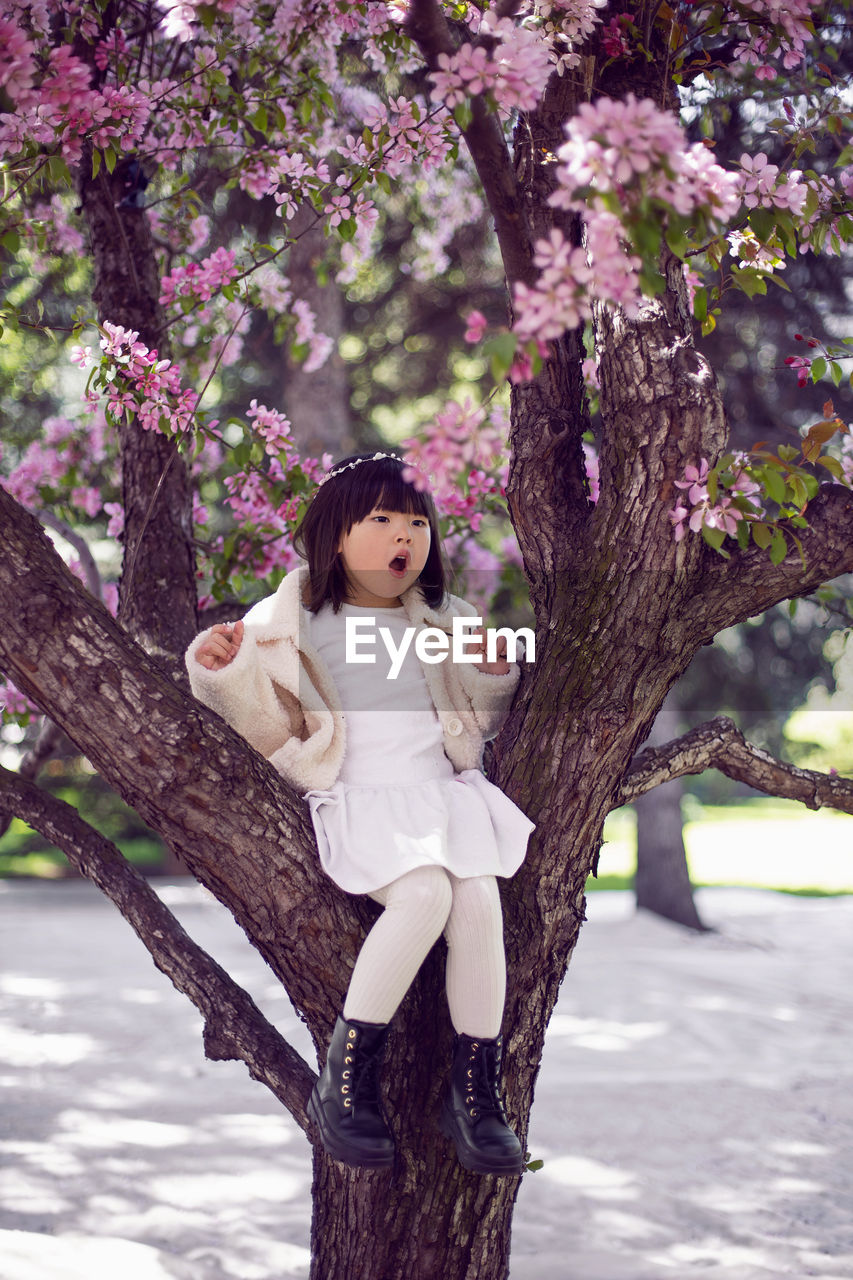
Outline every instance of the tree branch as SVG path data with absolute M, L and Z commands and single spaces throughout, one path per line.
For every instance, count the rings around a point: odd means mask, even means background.
M 38 522 L 0 487 L 0 668 L 55 721 L 130 806 L 163 838 L 196 877 L 228 908 L 283 985 L 317 1037 L 324 1036 L 337 1015 L 370 913 L 337 889 L 321 870 L 308 808 L 272 767 L 219 717 L 178 688 L 163 667 L 130 638 L 102 606 L 88 595 L 63 563 Z
M 470 98 L 472 121 L 462 133 L 480 179 L 489 209 L 492 214 L 508 282 L 522 281 L 529 284 L 535 276 L 532 259 L 532 239 L 526 213 L 526 204 L 519 190 L 508 148 L 499 119 L 480 95 Z M 437 68 L 439 54 L 454 55 L 456 47 L 446 18 L 435 0 L 413 0 L 405 26 L 418 46 L 430 71 Z
M 695 584 L 695 595 L 690 607 L 691 616 L 699 619 L 705 636 L 709 639 L 719 631 L 764 611 L 780 601 L 806 595 L 824 583 L 853 570 L 853 491 L 835 483 L 821 486 L 817 495 L 808 505 L 805 516 L 809 523 L 806 530 L 792 530 L 788 537 L 789 553 L 779 565 L 772 565 L 768 553 L 752 545 L 745 551 L 733 550 L 730 559 L 726 560 L 710 548 L 706 548 L 703 565 Z M 802 546 L 806 564 L 805 569 L 792 537 L 795 533 Z
M 37 740 L 29 751 L 24 755 L 19 764 L 18 775 L 27 780 L 34 780 L 39 773 L 43 764 L 54 755 L 62 740 L 62 730 L 48 718 L 44 716 L 40 722 L 41 726 Z M 0 839 L 5 835 L 14 815 L 4 812 L 0 805 Z
M 83 820 L 74 808 L 12 772 L 0 767 L 0 803 L 62 850 L 74 866 L 112 900 L 148 950 L 156 966 L 200 1011 L 204 1020 L 203 1038 L 206 1057 L 213 1060 L 242 1060 L 253 1078 L 266 1085 L 291 1113 L 304 1131 L 309 1126 L 303 1105 L 316 1077 L 308 1065 L 263 1015 L 248 994 L 187 933 L 140 874 L 110 841 Z
M 813 810 L 826 807 L 853 814 L 853 780 L 803 769 L 779 760 L 747 741 L 730 717 L 721 716 L 699 726 L 662 747 L 645 749 L 635 757 L 614 799 L 614 808 L 629 803 L 659 785 L 678 777 L 714 768 L 731 778 L 772 795 L 797 800 Z
M 48 510 L 40 510 L 38 516 L 43 525 L 57 533 L 76 551 L 83 569 L 88 590 L 96 599 L 103 600 L 103 589 L 101 577 L 94 557 L 84 537 Z

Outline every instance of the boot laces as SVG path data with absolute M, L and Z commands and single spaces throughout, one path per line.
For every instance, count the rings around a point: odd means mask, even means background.
M 471 1061 L 472 1077 L 469 1083 L 470 1091 L 474 1098 L 474 1104 L 481 1115 L 495 1114 L 503 1120 L 505 1116 L 504 1106 L 499 1091 L 500 1058 L 496 1050 L 482 1047 L 479 1053 L 473 1054 Z
M 355 1051 L 355 1059 L 353 1077 L 353 1104 L 358 1100 L 370 1102 L 378 1099 L 380 1059 L 379 1051 L 368 1053 L 359 1046 Z

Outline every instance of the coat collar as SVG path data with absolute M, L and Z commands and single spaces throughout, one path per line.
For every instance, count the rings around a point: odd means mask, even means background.
M 286 575 L 275 593 L 256 604 L 246 615 L 244 621 L 255 629 L 255 638 L 259 641 L 270 641 L 294 636 L 300 650 L 312 649 L 310 642 L 310 615 L 304 605 L 303 594 L 308 584 L 308 566 L 304 565 Z M 442 628 L 451 626 L 454 613 L 468 611 L 462 601 L 453 596 L 449 596 L 450 607 L 440 611 L 428 606 L 418 585 L 414 584 L 401 597 L 403 608 L 412 625 L 438 626 Z

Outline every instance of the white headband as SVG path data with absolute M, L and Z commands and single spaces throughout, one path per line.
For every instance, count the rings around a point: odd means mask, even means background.
M 381 452 L 377 452 L 369 457 L 358 458 L 351 462 L 326 474 L 319 482 L 318 489 L 329 480 L 341 474 L 347 470 L 356 467 L 364 462 L 376 461 L 387 458 L 400 462 L 404 461 L 394 455 Z

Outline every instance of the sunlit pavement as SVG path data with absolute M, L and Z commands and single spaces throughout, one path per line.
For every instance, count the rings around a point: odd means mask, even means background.
M 701 910 L 722 932 L 696 937 L 652 917 L 635 916 L 629 894 L 593 894 L 586 925 L 551 1025 L 534 1108 L 530 1147 L 545 1167 L 523 1181 L 513 1235 L 512 1280 L 678 1280 L 692 1273 L 713 1280 L 853 1278 L 853 1130 L 851 1023 L 853 1008 L 853 900 L 803 900 L 747 890 L 708 890 L 700 895 Z M 0 883 L 0 1280 L 289 1280 L 307 1275 L 311 1159 L 306 1140 L 275 1101 L 239 1064 L 204 1061 L 198 1014 L 170 987 L 114 908 L 86 883 Z M 279 986 L 226 912 L 192 881 L 157 886 L 192 935 L 246 986 L 270 1017 L 310 1059 L 310 1042 Z

